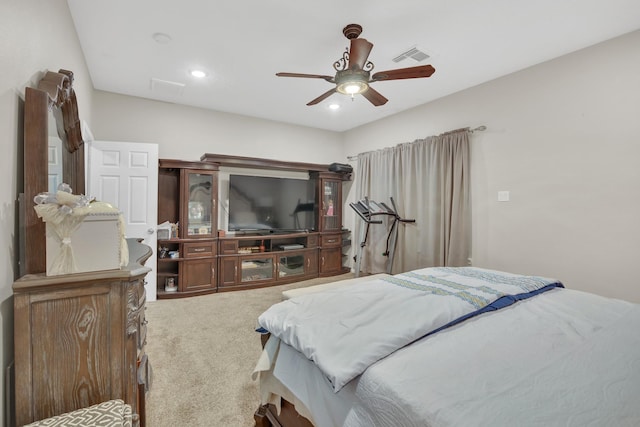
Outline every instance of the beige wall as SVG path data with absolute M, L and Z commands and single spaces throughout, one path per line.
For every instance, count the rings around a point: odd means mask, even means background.
M 329 163 L 341 161 L 342 149 L 340 134 L 332 132 L 213 111 L 104 92 L 95 91 L 92 130 L 95 140 L 151 142 L 158 143 L 160 158 L 199 160 L 203 153 L 233 155 L 315 163 Z
M 560 278 L 567 287 L 640 302 L 640 284 L 636 266 L 640 252 L 640 58 L 640 30 L 627 35 L 473 88 L 346 133 L 345 150 L 351 155 L 467 126 L 486 125 L 489 130 L 472 135 L 473 265 Z M 511 202 L 497 202 L 497 191 L 510 191 Z

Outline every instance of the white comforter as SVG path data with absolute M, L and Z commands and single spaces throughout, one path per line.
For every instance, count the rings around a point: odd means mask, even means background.
M 295 298 L 274 305 L 259 317 L 258 322 L 263 328 L 313 361 L 329 380 L 336 392 L 373 363 L 433 331 L 463 316 L 468 315 L 486 307 L 505 295 L 523 295 L 560 283 L 556 280 L 511 274 L 469 267 L 465 268 L 429 268 L 387 278 Z
M 273 377 L 288 389 L 287 394 L 281 394 L 296 404 L 317 427 L 469 427 L 478 426 L 507 427 L 520 426 L 561 427 L 640 426 L 640 305 L 572 290 L 556 289 L 498 311 L 484 314 L 441 332 L 422 339 L 373 364 L 360 376 L 335 393 L 322 373 L 303 355 L 283 343 L 274 365 Z
M 356 382 L 355 401 L 343 420 L 331 425 L 347 427 L 410 427 L 477 426 L 604 427 L 640 426 L 640 306 L 576 291 L 557 289 L 494 313 L 486 314 L 418 342 L 373 365 Z

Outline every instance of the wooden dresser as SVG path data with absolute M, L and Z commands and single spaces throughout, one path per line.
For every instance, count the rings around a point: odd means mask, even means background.
M 145 394 L 150 385 L 150 369 L 145 352 L 146 334 L 144 277 L 150 269 L 141 266 L 152 253 L 149 247 L 128 239 L 131 263 L 124 269 L 55 276 L 40 274 L 25 275 L 14 283 L 15 382 L 16 422 L 21 425 L 113 399 L 121 399 L 132 406 L 134 425 L 145 426 L 144 412 Z

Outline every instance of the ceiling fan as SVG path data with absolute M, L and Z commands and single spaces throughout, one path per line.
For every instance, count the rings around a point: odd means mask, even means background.
M 420 78 L 430 77 L 436 70 L 430 65 L 419 66 L 378 72 L 371 75 L 374 65 L 367 59 L 374 45 L 363 38 L 359 38 L 363 28 L 357 24 L 349 24 L 342 30 L 345 37 L 350 40 L 350 48 L 344 52 L 342 57 L 332 65 L 336 71 L 336 76 L 280 72 L 275 76 L 286 77 L 295 77 L 323 79 L 336 85 L 336 86 L 309 102 L 308 106 L 318 104 L 336 92 L 353 96 L 360 93 L 375 106 L 382 106 L 389 100 L 372 88 L 370 84 L 379 81 Z

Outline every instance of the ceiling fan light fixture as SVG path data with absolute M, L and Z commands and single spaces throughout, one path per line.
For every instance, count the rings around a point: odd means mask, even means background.
M 358 70 L 345 70 L 338 73 L 336 90 L 342 94 L 351 95 L 360 94 L 367 90 L 368 88 L 369 73 Z
M 364 82 L 356 81 L 351 82 L 347 82 L 340 84 L 337 88 L 338 92 L 349 95 L 353 95 L 362 93 L 368 89 L 368 84 Z

